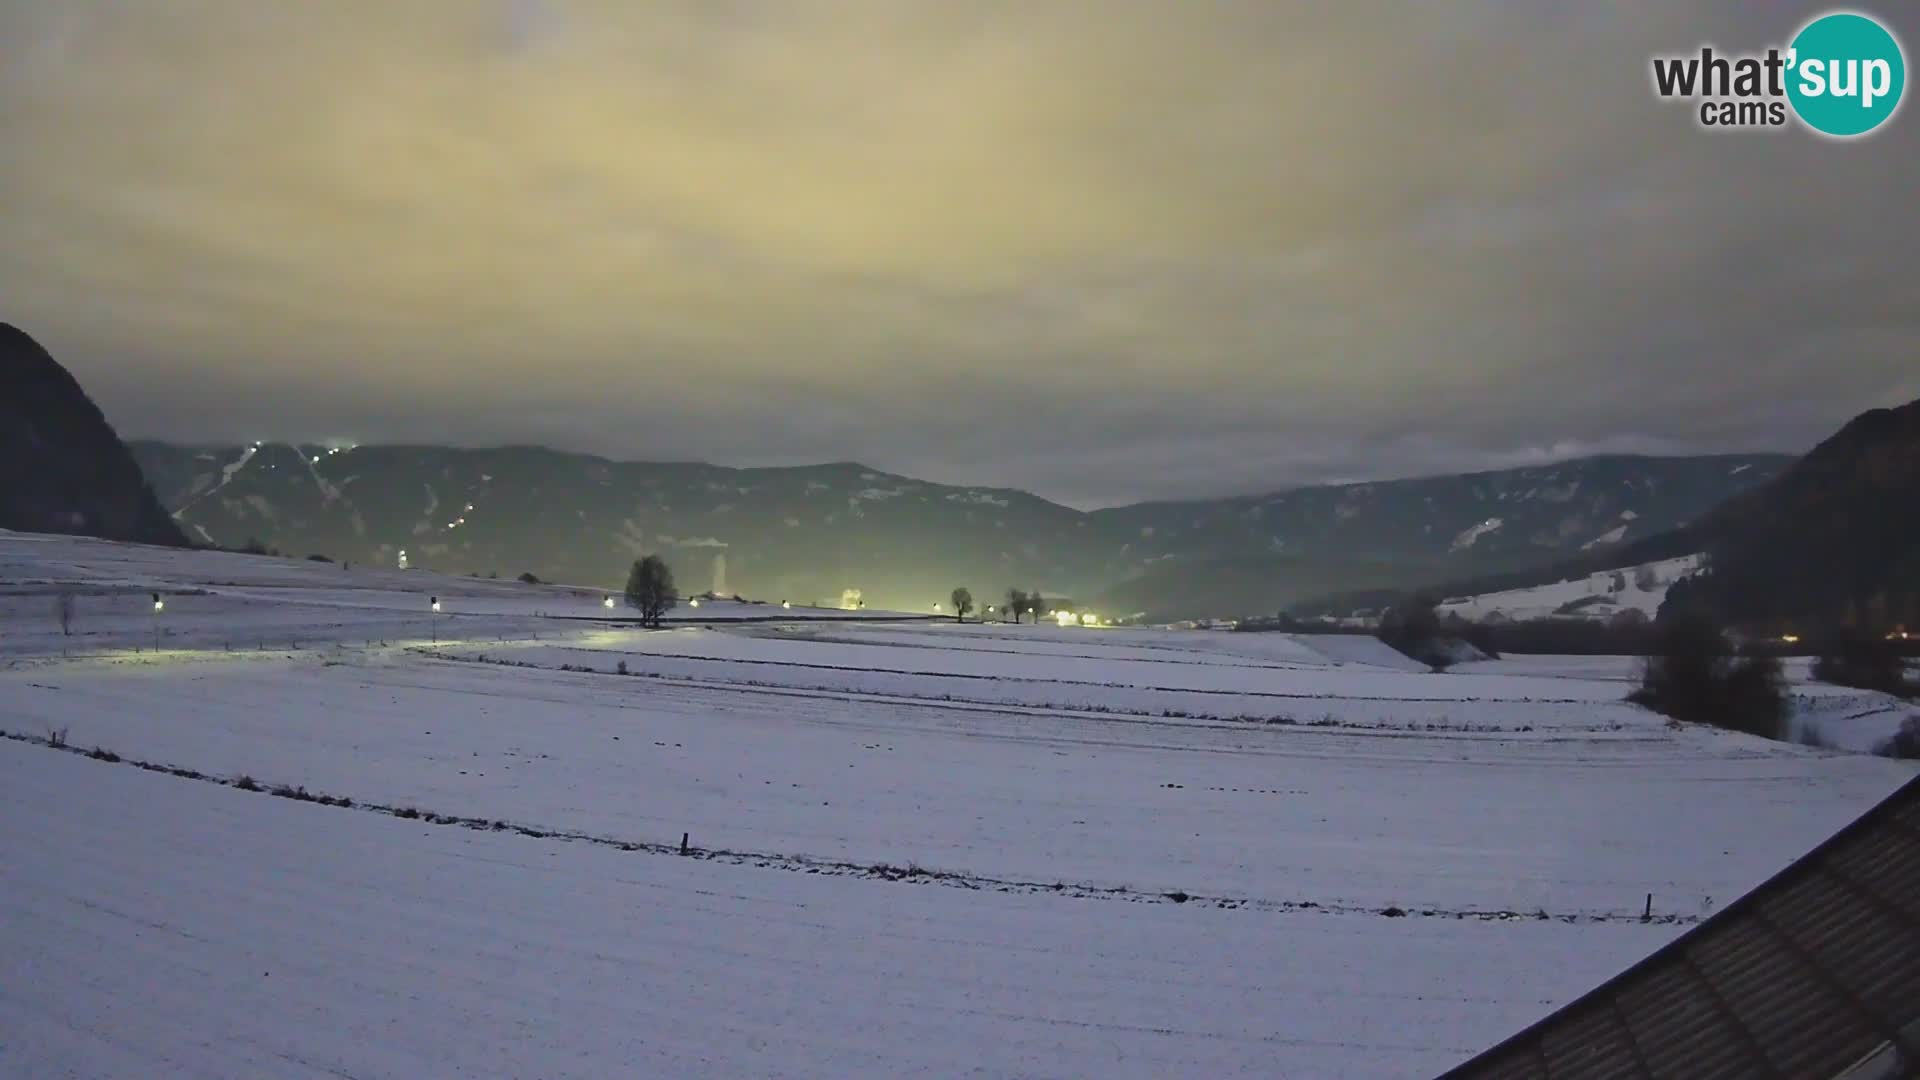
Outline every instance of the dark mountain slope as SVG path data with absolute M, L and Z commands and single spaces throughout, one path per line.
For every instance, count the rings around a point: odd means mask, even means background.
M 23 330 L 0 322 L 0 527 L 16 530 L 69 533 L 161 544 L 185 545 L 185 537 L 153 495 L 132 455 L 75 379 Z
M 1267 615 L 1314 598 L 1338 594 L 1337 610 L 1379 606 L 1409 587 L 1507 574 L 1522 579 L 1544 567 L 1619 565 L 1620 552 L 1669 533 L 1734 494 L 1774 478 L 1792 459 L 1781 455 L 1723 455 L 1695 457 L 1602 456 L 1542 466 L 1469 474 L 1299 489 L 1267 496 L 1144 504 L 1096 513 L 1104 525 L 1122 531 L 1123 552 L 1148 564 L 1096 598 L 1101 605 L 1121 611 L 1147 610 L 1166 617 Z
M 629 463 L 532 447 L 467 449 L 421 446 L 316 447 L 275 443 L 238 447 L 188 447 L 138 441 L 132 446 L 164 502 L 203 540 L 234 546 L 253 538 L 288 552 L 394 564 L 404 549 L 410 565 L 615 586 L 638 553 L 663 553 L 684 587 L 740 592 L 768 599 L 837 600 L 843 588 L 860 588 L 869 604 L 916 610 L 944 600 L 956 584 L 990 598 L 1013 586 L 1101 602 L 1103 610 L 1168 618 L 1270 612 L 1289 599 L 1354 584 L 1530 565 L 1669 528 L 1783 467 L 1785 457 L 1591 459 L 1535 469 L 1290 491 L 1264 497 L 1152 504 L 1086 513 L 1015 490 L 932 484 L 854 464 L 738 469 L 695 463 Z
M 1787 621 L 1814 625 L 1847 622 L 1874 628 L 1920 626 L 1920 400 L 1898 408 L 1873 410 L 1856 418 L 1769 484 L 1734 498 L 1705 517 L 1692 532 L 1711 556 L 1711 570 L 1695 579 L 1683 598 L 1733 622 Z
M 1866 412 L 1765 483 L 1734 495 L 1692 522 L 1613 547 L 1513 572 L 1473 576 L 1428 576 L 1421 590 L 1444 596 L 1469 595 L 1548 584 L 1605 570 L 1700 553 L 1708 554 L 1709 570 L 1673 587 L 1669 602 L 1702 610 L 1722 621 L 1742 625 L 1817 630 L 1843 624 L 1873 629 L 1920 628 L 1920 400 L 1901 407 Z M 1338 613 L 1391 603 L 1401 590 L 1384 588 L 1335 593 L 1295 605 L 1298 614 Z

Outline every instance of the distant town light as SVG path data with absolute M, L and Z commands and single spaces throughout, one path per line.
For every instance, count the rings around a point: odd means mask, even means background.
M 609 609 L 613 608 L 615 605 L 614 597 L 610 595 L 603 598 L 603 606 Z
M 1056 619 L 1058 624 L 1063 627 L 1074 625 L 1076 621 L 1076 617 L 1072 611 L 1057 611 L 1052 613 Z
M 700 606 L 700 600 L 696 597 L 689 600 L 690 607 L 697 608 Z
M 790 601 L 784 600 L 782 602 L 782 607 L 785 609 L 790 609 L 792 606 Z
M 1784 634 L 1780 637 L 1780 641 L 1787 644 L 1796 644 L 1801 640 L 1799 635 L 1790 633 Z
M 932 606 L 932 610 L 937 613 L 942 610 L 942 606 L 939 602 L 935 602 Z

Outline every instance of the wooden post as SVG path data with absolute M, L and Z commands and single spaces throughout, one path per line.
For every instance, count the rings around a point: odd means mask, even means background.
M 1649 922 L 1651 918 L 1651 906 L 1652 894 L 1648 893 L 1646 897 L 1646 904 L 1642 921 Z
M 689 854 L 689 834 L 684 831 L 680 847 L 679 854 L 684 856 Z

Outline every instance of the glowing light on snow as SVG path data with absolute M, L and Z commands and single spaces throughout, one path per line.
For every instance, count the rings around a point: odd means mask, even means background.
M 1075 625 L 1076 617 L 1071 611 L 1057 611 L 1052 613 L 1056 619 L 1058 625 L 1063 627 Z

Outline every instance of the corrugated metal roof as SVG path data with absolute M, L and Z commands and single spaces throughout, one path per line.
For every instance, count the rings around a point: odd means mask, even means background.
M 1683 1078 L 1687 1080 L 1920 1076 L 1920 777 L 1916 777 L 1879 805 L 1718 914 L 1588 994 L 1448 1073 L 1445 1080 L 1519 1080 L 1523 1078 Z

